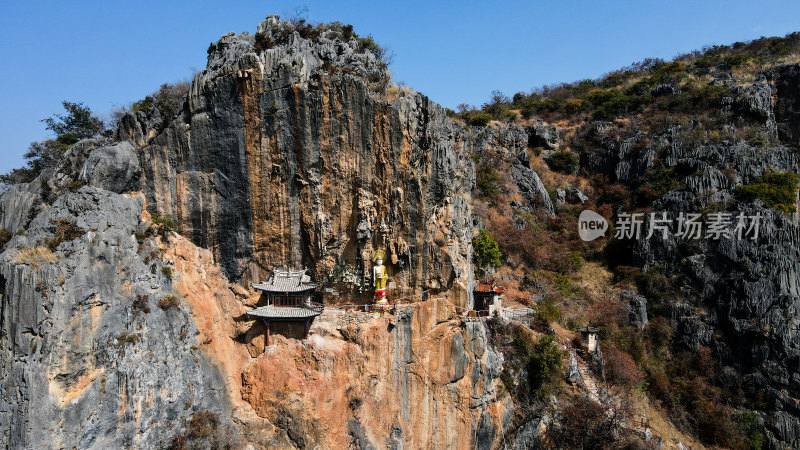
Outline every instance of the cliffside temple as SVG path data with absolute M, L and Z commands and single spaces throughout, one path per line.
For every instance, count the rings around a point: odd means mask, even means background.
M 43 121 L 56 137 L 30 144 L 28 165 L 0 177 L 0 448 L 23 449 L 314 449 L 751 448 L 800 450 L 800 227 L 796 216 L 800 174 L 800 33 L 708 48 L 667 61 L 649 59 L 603 76 L 507 96 L 496 91 L 480 109 L 464 104 L 456 112 L 391 79 L 386 49 L 348 25 L 269 16 L 250 32 L 227 33 L 207 47 L 207 65 L 187 82 L 169 84 L 115 113 L 111 131 L 82 104 L 63 102 L 66 113 Z M 20 45 L 53 35 L 43 26 L 9 34 L 3 50 L 61 51 L 58 59 L 31 55 L 44 71 L 14 62 L 2 75 L 27 103 L 40 91 L 52 92 L 54 75 L 98 75 L 70 45 Z M 586 22 L 543 20 L 539 6 L 531 17 L 513 16 L 503 32 L 523 31 L 524 38 L 502 41 L 552 53 L 547 45 L 530 45 L 529 33 Z M 120 28 L 118 17 L 101 24 L 121 39 L 152 21 L 153 8 L 137 8 L 150 16 Z M 399 15 L 399 26 L 452 35 L 454 29 Z M 129 44 L 121 50 L 139 52 L 125 60 L 145 67 L 155 49 Z M 499 45 L 478 35 L 473 40 L 443 38 L 442 45 Z M 494 67 L 472 46 L 462 53 L 483 69 Z M 63 21 L 70 39 L 98 30 Z M 129 73 L 105 60 L 105 82 Z M 195 28 L 200 8 L 176 7 Z M 518 51 L 501 62 L 512 66 L 532 60 Z M 602 2 L 587 2 L 569 14 L 596 7 L 616 11 Z M 480 27 L 506 23 L 481 16 Z M 452 8 L 434 8 L 452 23 Z M 36 2 L 16 2 L 9 15 Z M 736 8 L 726 3 L 710 19 Z M 773 8 L 749 8 L 754 17 Z M 674 2 L 660 2 L 659 15 Z M 712 27 L 731 21 L 705 20 Z M 34 79 L 34 90 L 19 88 Z
M 261 319 L 266 327 L 265 348 L 270 345 L 271 323 L 279 322 L 287 336 L 294 337 L 298 336 L 299 327 L 302 326 L 302 338 L 306 337 L 314 319 L 321 314 L 323 309 L 323 305 L 312 303 L 312 294 L 317 290 L 317 285 L 311 282 L 310 276 L 306 274 L 306 270 L 274 270 L 268 281 L 252 285 L 253 288 L 263 293 L 261 303 L 267 303 L 247 312 L 247 315 Z

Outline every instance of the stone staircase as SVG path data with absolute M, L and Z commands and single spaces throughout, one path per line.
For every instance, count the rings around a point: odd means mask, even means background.
M 581 357 L 576 358 L 581 382 L 591 398 L 595 401 L 600 403 L 599 389 L 590 368 Z

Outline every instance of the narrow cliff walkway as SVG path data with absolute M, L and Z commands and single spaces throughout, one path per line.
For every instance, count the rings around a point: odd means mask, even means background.
M 590 398 L 598 403 L 602 403 L 600 398 L 599 391 L 596 381 L 590 369 L 584 360 L 577 356 L 576 359 L 580 376 L 580 379 Z

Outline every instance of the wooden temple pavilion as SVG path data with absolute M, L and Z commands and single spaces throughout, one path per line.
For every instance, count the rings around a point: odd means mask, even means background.
M 491 316 L 497 311 L 498 313 L 502 312 L 502 296 L 506 289 L 497 285 L 494 279 L 488 281 L 480 280 L 477 286 L 473 292 L 474 305 L 474 309 L 479 315 L 486 316 Z
M 305 338 L 314 319 L 321 314 L 323 307 L 312 303 L 311 298 L 317 287 L 305 270 L 287 270 L 275 270 L 268 281 L 250 285 L 255 289 L 262 291 L 262 298 L 266 298 L 266 305 L 258 307 L 248 312 L 249 316 L 261 319 L 266 327 L 265 347 L 270 345 L 270 328 L 271 322 L 278 322 L 291 333 L 297 335 L 298 326 L 303 326 L 302 336 Z

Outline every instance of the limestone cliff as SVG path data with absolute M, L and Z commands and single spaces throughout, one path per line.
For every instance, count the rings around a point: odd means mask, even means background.
M 700 67 L 683 84 L 650 86 L 666 64 L 626 71 L 624 95 L 622 90 L 591 80 L 531 94 L 484 107 L 505 107 L 488 126 L 470 126 L 478 111 L 447 112 L 421 94 L 393 85 L 378 48 L 340 24 L 313 27 L 269 17 L 252 34 L 227 34 L 208 48 L 208 63 L 173 105 L 140 103 L 121 118 L 113 137 L 82 140 L 30 183 L 14 185 L 0 197 L 0 227 L 14 233 L 0 251 L 0 446 L 15 448 L 219 447 L 244 448 L 519 448 L 597 441 L 672 447 L 752 443 L 774 448 L 800 445 L 800 407 L 797 220 L 735 192 L 773 173 L 798 172 L 799 65 L 787 63 L 736 81 Z M 673 218 L 688 211 L 761 214 L 761 235 L 756 239 L 680 240 L 670 235 L 580 242 L 574 226 L 582 209 L 595 209 L 609 219 L 625 211 L 662 211 Z M 275 334 L 271 346 L 265 345 L 266 326 L 245 314 L 262 300 L 250 286 L 279 266 L 307 267 L 329 309 L 315 320 L 305 341 Z M 487 228 L 505 254 L 497 276 L 509 301 L 538 307 L 507 314 L 516 319 L 468 320 L 459 308 L 473 305 L 472 239 L 476 228 Z M 335 308 L 371 300 L 371 258 L 377 249 L 386 249 L 390 299 L 431 291 L 428 298 L 381 317 Z M 597 325 L 604 351 L 581 351 L 579 325 Z M 514 125 L 517 105 L 558 120 L 558 129 L 532 116 Z
M 461 323 L 454 305 L 469 306 L 473 278 L 471 192 L 476 174 L 469 153 L 473 145 L 503 145 L 502 136 L 480 135 L 447 119 L 442 108 L 410 90 L 387 94 L 388 71 L 372 53 L 358 49 L 355 43 L 321 36 L 313 40 L 283 32 L 288 23 L 268 19 L 258 31 L 279 44 L 256 52 L 251 34 L 227 35 L 210 47 L 208 68 L 196 75 L 179 114 L 165 118 L 158 109 L 130 112 L 121 120 L 116 143 L 106 139 L 86 140 L 73 146 L 56 167 L 46 169 L 33 183 L 16 186 L 0 197 L 0 225 L 17 232 L 0 255 L 0 445 L 15 448 L 55 448 L 166 447 L 199 431 L 214 445 L 340 448 L 344 446 L 408 448 L 494 446 L 500 441 L 513 404 L 506 393 L 498 399 L 496 387 L 503 357 L 491 347 L 481 323 Z M 430 289 L 441 299 L 415 305 L 385 319 L 357 320 L 330 313 L 318 320 L 305 343 L 276 337 L 279 344 L 264 354 L 264 327 L 243 315 L 259 299 L 244 287 L 275 266 L 308 266 L 324 287 L 336 290 L 343 302 L 361 302 L 369 297 L 372 251 L 385 246 L 395 296 Z
M 148 211 L 176 219 L 185 235 L 201 247 L 212 249 L 230 279 L 245 283 L 262 279 L 273 266 L 310 267 L 315 278 L 347 295 L 366 300 L 362 293 L 369 290 L 370 257 L 378 247 L 387 247 L 389 274 L 401 295 L 432 288 L 465 307 L 471 299 L 471 190 L 474 183 L 474 166 L 468 155 L 471 132 L 448 121 L 442 108 L 418 93 L 401 92 L 393 99 L 374 91 L 376 83 L 387 83 L 389 74 L 370 51 L 358 51 L 357 44 L 324 34 L 312 41 L 297 34 L 281 35 L 288 24 L 271 18 L 258 26 L 263 37 L 281 43 L 260 52 L 254 48 L 255 38 L 249 34 L 227 35 L 209 48 L 209 66 L 195 76 L 181 113 L 161 130 L 146 113 L 131 113 L 122 120 L 119 137 L 137 142 L 143 170 L 142 187 L 146 194 Z M 385 222 L 389 231 L 381 234 L 378 227 Z
M 140 224 L 143 200 L 141 196 L 127 196 L 88 187 L 61 196 L 47 210 L 37 215 L 24 234 L 16 235 L 0 257 L 0 288 L 3 292 L 0 321 L 0 445 L 9 448 L 67 448 L 154 447 L 167 443 L 166 429 L 180 427 L 193 410 L 217 411 L 227 416 L 231 405 L 220 370 L 195 346 L 198 329 L 189 311 L 183 308 L 161 309 L 155 305 L 161 297 L 172 294 L 171 280 L 163 274 L 159 247 L 137 242 L 135 235 Z M 56 241 L 60 226 L 74 221 L 72 240 Z
M 500 443 L 503 422 L 510 419 L 510 399 L 497 399 L 495 385 L 504 358 L 488 346 L 485 329 L 479 321 L 462 325 L 452 304 L 442 299 L 415 304 L 394 317 L 340 326 L 346 317 L 322 317 L 317 323 L 308 342 L 280 342 L 277 346 L 247 365 L 242 373 L 243 385 L 242 397 L 252 405 L 258 413 L 274 423 L 285 424 L 288 437 L 299 447 L 343 448 L 354 445 L 358 448 L 442 448 L 493 447 Z

